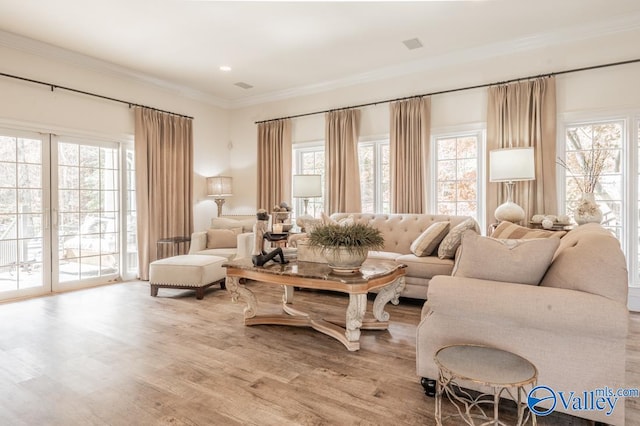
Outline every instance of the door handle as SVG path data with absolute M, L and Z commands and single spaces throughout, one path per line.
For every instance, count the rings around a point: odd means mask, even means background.
M 52 221 L 52 225 L 54 229 L 57 229 L 58 225 L 58 210 L 56 209 L 52 209 L 53 214 L 52 215 L 51 217 Z

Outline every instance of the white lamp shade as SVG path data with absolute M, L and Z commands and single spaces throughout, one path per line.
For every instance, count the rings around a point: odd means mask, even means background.
M 492 182 L 507 182 L 512 181 L 535 180 L 535 175 L 534 152 L 534 147 L 525 147 L 523 148 L 511 148 L 494 150 L 490 151 L 490 173 L 489 180 Z
M 211 196 L 222 197 L 232 196 L 232 178 L 227 176 L 218 176 L 214 177 L 207 177 L 207 195 Z
M 322 195 L 321 175 L 317 174 L 310 174 L 306 175 L 293 175 L 293 197 L 300 198 L 304 198 L 321 197 Z

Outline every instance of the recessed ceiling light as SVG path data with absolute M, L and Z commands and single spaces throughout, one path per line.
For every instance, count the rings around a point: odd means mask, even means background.
M 244 89 L 248 89 L 253 88 L 253 86 L 247 83 L 243 82 L 238 82 L 234 84 L 236 86 Z
M 417 49 L 422 47 L 423 46 L 419 39 L 418 38 L 414 38 L 412 39 L 406 40 L 402 42 L 409 50 Z
M 220 66 L 219 69 L 224 72 L 228 72 L 231 71 L 231 67 L 226 65 L 222 65 L 224 66 Z

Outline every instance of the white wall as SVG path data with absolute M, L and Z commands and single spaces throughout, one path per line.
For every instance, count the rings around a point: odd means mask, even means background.
M 123 77 L 96 71 L 61 60 L 54 60 L 0 46 L 0 60 L 2 72 L 95 93 L 186 115 L 193 116 L 194 148 L 194 229 L 204 229 L 216 212 L 215 202 L 205 197 L 205 177 L 223 173 L 230 173 L 230 152 L 228 148 L 229 122 L 229 112 L 202 102 L 195 101 L 172 91 Z M 14 127 L 61 133 L 86 134 L 118 140 L 133 140 L 134 128 L 134 111 L 122 104 L 61 90 L 52 91 L 48 87 L 0 76 L 0 127 Z
M 638 58 L 640 54 L 637 45 L 640 33 L 613 34 L 596 40 L 587 40 L 506 56 L 482 58 L 468 63 L 455 63 L 443 68 L 428 70 L 382 81 L 370 82 L 326 92 L 232 110 L 230 118 L 230 139 L 233 143 L 231 154 L 231 165 L 236 182 L 243 182 L 229 202 L 230 210 L 239 213 L 252 213 L 256 207 L 256 121 L 415 95 L 459 88 L 587 66 Z M 640 64 L 615 67 L 561 75 L 557 77 L 557 108 L 560 119 L 568 112 L 608 109 L 640 108 L 640 85 L 636 84 Z M 487 89 L 474 89 L 433 96 L 431 116 L 433 131 L 444 130 L 452 127 L 486 122 Z M 361 137 L 389 135 L 388 104 L 383 103 L 362 109 Z M 322 140 L 324 136 L 324 117 L 320 114 L 292 119 L 293 142 Z
M 369 82 L 319 93 L 229 111 L 195 100 L 175 91 L 73 63 L 67 59 L 52 59 L 36 54 L 0 46 L 0 63 L 2 72 L 45 81 L 192 116 L 194 120 L 194 150 L 195 162 L 194 217 L 196 229 L 204 229 L 217 211 L 213 201 L 205 197 L 204 177 L 219 174 L 234 176 L 234 196 L 225 203 L 225 213 L 254 214 L 256 207 L 256 121 L 487 83 L 640 57 L 637 41 L 640 37 L 640 32 L 612 33 L 599 39 L 578 41 L 506 56 L 468 58 L 463 62 L 451 62 L 445 67 L 429 69 L 381 81 Z M 134 132 L 133 112 L 123 105 L 60 90 L 52 92 L 46 87 L 0 77 L 0 125 L 59 132 L 84 133 L 121 140 L 131 140 Z M 637 83 L 640 65 L 634 64 L 557 76 L 557 110 L 560 119 L 587 112 L 595 112 L 640 110 L 640 87 Z M 486 119 L 486 88 L 432 96 L 432 126 L 434 130 L 445 130 L 455 126 L 483 123 Z M 388 104 L 383 103 L 363 109 L 361 135 L 368 138 L 389 135 Z M 324 119 L 322 114 L 293 119 L 293 138 L 296 143 L 324 139 Z M 640 300 L 640 292 L 633 288 L 630 300 Z

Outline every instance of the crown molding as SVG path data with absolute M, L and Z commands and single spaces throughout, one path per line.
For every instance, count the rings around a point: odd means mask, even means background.
M 121 78 L 127 78 L 131 80 L 158 88 L 198 101 L 222 108 L 227 109 L 231 106 L 228 100 L 214 96 L 187 86 L 181 85 L 118 65 L 89 56 L 72 51 L 50 44 L 12 33 L 0 30 L 0 45 L 9 48 L 49 59 L 58 60 L 83 68 Z
M 235 109 L 302 96 L 315 94 L 365 83 L 400 77 L 416 73 L 454 65 L 458 65 L 484 59 L 533 50 L 551 46 L 594 39 L 609 35 L 640 30 L 640 14 L 634 14 L 606 21 L 566 28 L 559 31 L 535 34 L 530 36 L 468 49 L 464 49 L 415 61 L 399 64 L 349 76 L 345 78 L 292 88 L 230 101 L 230 108 Z
M 221 98 L 191 87 L 178 84 L 121 66 L 26 37 L 0 30 L 0 46 L 22 51 L 49 59 L 60 60 L 87 69 L 122 78 L 126 78 L 174 93 L 178 95 L 224 109 L 235 109 L 320 93 L 365 83 L 390 79 L 449 66 L 459 65 L 489 58 L 502 56 L 557 45 L 593 39 L 614 34 L 640 30 L 640 14 L 633 14 L 600 22 L 570 27 L 552 32 L 534 34 L 530 36 L 468 49 L 463 49 L 424 59 L 385 67 L 337 79 L 232 100 Z

